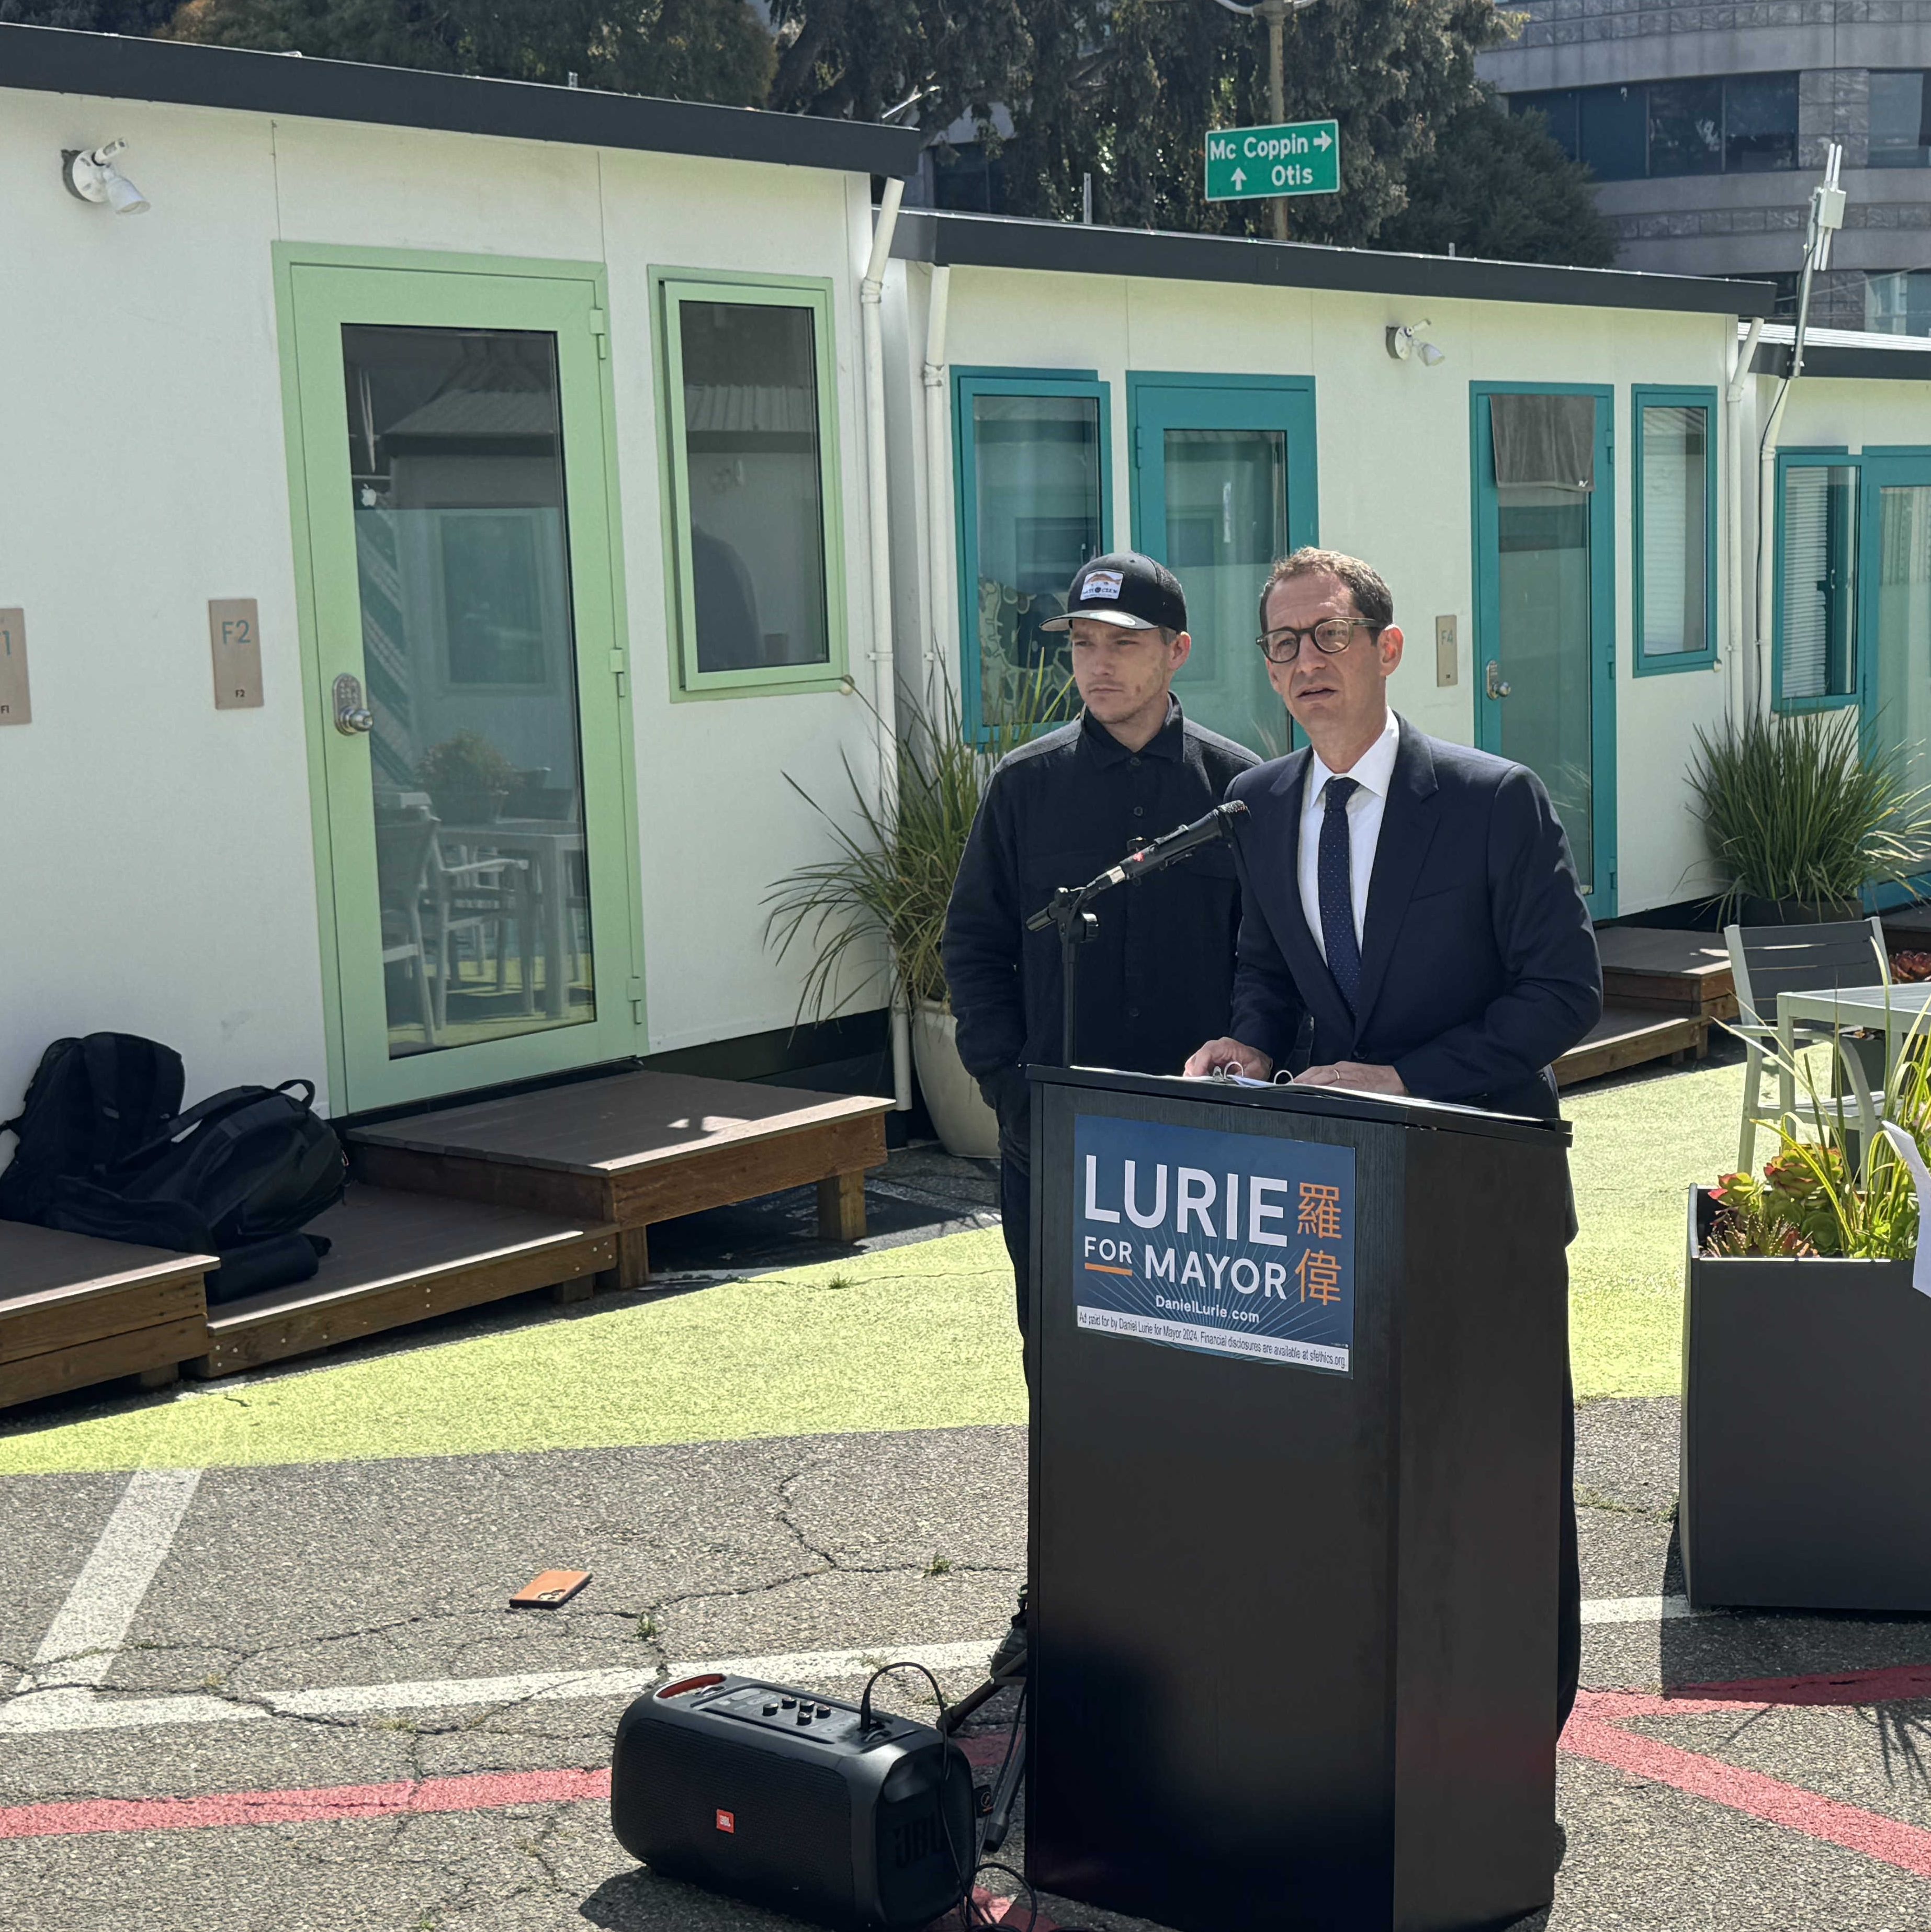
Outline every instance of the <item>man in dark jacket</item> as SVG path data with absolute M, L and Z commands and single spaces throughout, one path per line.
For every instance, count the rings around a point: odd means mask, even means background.
M 1014 1266 L 1022 1334 L 1027 1306 L 1030 1114 L 1025 1064 L 1062 1063 L 1062 985 L 1057 934 L 1025 931 L 1026 922 L 1063 886 L 1079 886 L 1135 848 L 1210 812 L 1255 754 L 1184 719 L 1170 686 L 1191 649 L 1183 594 L 1174 576 L 1152 558 L 1121 552 L 1083 566 L 1069 591 L 1067 612 L 1042 628 L 1071 630 L 1073 675 L 1085 706 L 1078 721 L 1039 736 L 1000 763 L 976 817 L 949 907 L 942 952 L 961 1058 L 1000 1118 L 1003 1233 Z M 1231 857 L 1224 847 L 1210 848 L 1097 902 L 1098 938 L 1080 948 L 1076 1064 L 1176 1074 L 1202 1036 L 1198 1020 L 1228 1014 L 1239 894 Z
M 1074 577 L 1064 614 L 1042 628 L 1070 631 L 1072 672 L 1084 706 L 1077 722 L 1043 734 L 1001 761 L 977 814 L 948 909 L 942 955 L 962 1060 L 1000 1118 L 1003 1234 L 1013 1266 L 1022 1341 L 1029 1300 L 1030 1100 L 1024 1065 L 1062 1064 L 1062 980 L 1056 932 L 1027 933 L 1025 922 L 1060 886 L 1081 885 L 1133 849 L 1212 811 L 1236 776 L 1258 763 L 1247 749 L 1186 720 L 1170 687 L 1191 650 L 1183 593 L 1173 575 L 1154 560 L 1129 551 L 1094 559 Z M 1237 883 L 1228 848 L 1218 844 L 1097 902 L 1098 937 L 1079 949 L 1075 1064 L 1176 1074 L 1195 1045 L 1227 1026 L 1239 907 Z M 1023 1656 L 1023 1622 L 1019 1618 L 994 1660 L 996 1673 Z

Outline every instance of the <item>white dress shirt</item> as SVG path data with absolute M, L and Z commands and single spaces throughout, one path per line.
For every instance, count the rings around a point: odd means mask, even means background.
M 1390 710 L 1384 731 L 1345 776 L 1357 782 L 1346 806 L 1350 838 L 1351 905 L 1357 946 L 1363 939 L 1367 902 L 1379 835 L 1399 746 L 1399 722 Z M 1334 773 L 1312 749 L 1304 791 L 1298 850 L 1298 878 L 1301 903 L 1307 926 L 1325 962 L 1326 948 L 1320 908 L 1318 864 L 1320 836 L 1326 812 L 1324 789 Z

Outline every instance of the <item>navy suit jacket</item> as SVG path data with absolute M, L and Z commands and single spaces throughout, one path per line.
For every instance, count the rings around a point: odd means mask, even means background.
M 1240 774 L 1226 794 L 1249 808 L 1234 841 L 1243 894 L 1230 1032 L 1284 1064 L 1309 1013 L 1313 1017 L 1313 1064 L 1348 1060 L 1393 1066 L 1412 1095 L 1549 1118 L 1558 1112 L 1551 1063 L 1587 1034 L 1601 1014 L 1601 970 L 1594 933 L 1564 835 L 1542 782 L 1525 766 L 1422 734 L 1403 719 L 1366 902 L 1357 1009 L 1351 1012 L 1306 923 L 1299 890 L 1298 851 L 1303 790 L 1312 754 L 1305 748 Z

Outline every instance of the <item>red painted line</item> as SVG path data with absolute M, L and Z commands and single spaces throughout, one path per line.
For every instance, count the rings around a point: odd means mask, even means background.
M 1818 1840 L 1845 1848 L 1924 1877 L 1931 1879 L 1931 1832 L 1810 1792 L 1779 1780 L 1625 1730 L 1615 1719 L 1635 1716 L 1692 1714 L 1700 1707 L 1734 1713 L 1734 1700 L 1679 1700 L 1583 1693 L 1561 1736 L 1561 1748 Z M 1616 1708 L 1636 1702 L 1651 1707 L 1641 1710 Z
M 1768 1705 L 1819 1706 L 1855 1706 L 1931 1698 L 1931 1665 L 1919 1664 L 1780 1678 L 1740 1681 L 1714 1684 L 1687 1686 L 1667 1694 L 1661 1701 L 1669 1706 L 1684 1698 L 1723 1702 L 1761 1702 Z
M 1066 1932 L 1042 1908 L 1035 1918 L 1028 1918 L 1025 1897 L 994 1894 L 975 1885 L 972 1896 L 977 1913 L 972 1923 L 974 1932 L 987 1925 L 1005 1928 L 1006 1932 Z M 964 1932 L 964 1922 L 955 1911 L 936 1921 L 927 1932 Z
M 232 1792 L 194 1798 L 40 1804 L 0 1809 L 0 1840 L 43 1836 L 135 1831 L 191 1829 L 301 1822 L 323 1822 L 501 1808 L 523 1803 L 607 1799 L 610 1786 L 609 1772 L 576 1769 L 511 1773 L 487 1773 L 424 1780 L 329 1788 Z

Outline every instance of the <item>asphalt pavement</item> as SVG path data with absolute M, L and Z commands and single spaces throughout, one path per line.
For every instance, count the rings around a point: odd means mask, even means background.
M 600 1784 L 616 1720 L 631 1695 L 670 1668 L 723 1661 L 849 1696 L 877 1661 L 908 1652 L 931 1660 L 950 1695 L 967 1688 L 1009 1613 L 1024 1560 L 1024 1431 L 1003 1425 L 503 1454 L 4 1478 L 0 1492 L 0 1925 L 52 1931 L 252 1932 L 343 1927 L 413 1932 L 772 1928 L 790 1922 L 654 1876 L 611 1838 Z M 1676 1404 L 1656 1400 L 1591 1402 L 1578 1417 L 1586 1690 L 1561 1759 L 1558 1811 L 1567 1842 L 1553 1910 L 1522 1923 L 1564 1931 L 1916 1931 L 1931 1928 L 1931 1619 L 1687 1613 L 1675 1550 Z M 880 1242 L 909 1242 L 985 1218 L 988 1174 L 917 1153 L 896 1159 L 874 1202 Z M 656 1257 L 692 1279 L 797 1258 L 811 1204 L 800 1196 L 670 1234 Z M 550 1566 L 590 1570 L 593 1582 L 560 1610 L 512 1613 L 508 1593 Z M 1066 1900 L 1043 1899 L 1042 1924 L 1126 1929 L 1136 1923 Z M 511 1308 L 383 1346 L 414 1348 L 520 1317 Z M 216 1383 L 181 1400 L 247 1400 L 247 1390 Z M 909 1679 L 892 1696 L 916 1712 L 925 1694 Z

